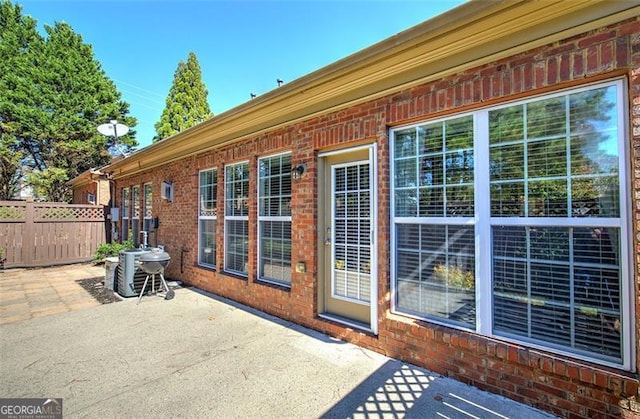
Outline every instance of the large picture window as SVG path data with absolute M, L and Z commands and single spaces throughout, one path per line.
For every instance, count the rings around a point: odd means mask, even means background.
M 229 272 L 244 276 L 248 276 L 248 250 L 249 246 L 248 217 L 249 208 L 248 204 L 249 188 L 249 164 L 246 162 L 225 166 L 225 195 L 224 199 L 225 203 L 225 250 L 224 269 Z
M 199 179 L 199 264 L 204 266 L 216 268 L 216 237 L 217 215 L 217 169 L 208 169 L 200 172 Z
M 628 212 L 623 191 L 627 183 L 623 87 L 622 82 L 610 82 L 483 110 L 453 118 L 392 130 L 394 277 L 394 311 L 513 340 L 599 362 L 631 368 L 632 334 Z
M 259 257 L 258 276 L 261 280 L 271 281 L 286 285 L 291 283 L 291 154 L 284 154 L 260 159 L 258 163 L 259 171 L 259 209 L 258 214 L 259 228 L 258 253 Z

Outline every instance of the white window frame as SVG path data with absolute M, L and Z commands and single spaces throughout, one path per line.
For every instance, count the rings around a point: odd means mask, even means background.
M 260 165 L 261 161 L 284 156 L 288 156 L 291 157 L 292 152 L 285 152 L 259 158 L 257 163 L 258 183 L 257 191 L 258 205 L 257 215 L 258 221 L 257 259 L 257 276 L 260 281 L 272 283 L 286 287 L 291 287 L 291 283 L 260 275 L 262 260 L 261 244 L 262 240 L 263 222 L 267 222 L 271 221 L 276 222 L 288 222 L 291 228 L 292 219 L 291 215 L 287 216 L 265 216 L 261 215 L 260 207 L 261 203 L 261 187 L 260 187 L 262 178 L 260 170 Z M 292 191 L 289 192 L 289 206 L 291 206 Z M 291 190 L 293 187 L 293 179 L 291 179 Z M 287 175 L 291 177 L 290 171 Z M 292 263 L 290 260 L 290 267 L 292 267 Z M 280 197 L 286 196 L 281 194 Z
M 218 182 L 218 169 L 215 167 L 201 170 L 198 175 L 198 217 L 198 264 L 201 266 L 214 269 L 217 267 L 217 250 L 216 246 L 217 238 L 217 212 Z M 214 214 L 202 214 L 203 204 L 203 198 L 201 193 L 203 185 L 200 182 L 201 174 L 205 172 L 214 172 L 214 177 L 213 177 L 216 190 L 216 194 L 215 198 L 216 206 Z M 201 250 L 203 245 L 201 241 L 202 237 L 201 225 L 201 221 L 215 221 L 214 234 L 214 250 L 215 255 L 213 264 L 202 262 L 200 249 Z
M 129 234 L 130 222 L 131 198 L 130 187 L 122 188 L 122 229 L 121 234 L 122 240 L 130 240 Z
M 230 182 L 227 178 L 227 169 L 245 165 L 247 168 L 248 176 L 246 180 L 247 184 L 247 196 L 243 198 L 239 197 L 233 197 L 232 200 L 246 199 L 248 207 L 249 191 L 251 185 L 250 180 L 250 167 L 248 159 L 247 161 L 236 162 L 224 166 L 224 221 L 225 225 L 224 232 L 224 271 L 236 275 L 243 277 L 247 277 L 250 269 L 248 265 L 249 247 L 248 240 L 249 242 L 249 208 L 247 211 L 247 215 L 231 215 L 227 214 L 227 204 L 230 200 L 227 193 L 227 186 Z M 247 244 L 247 260 L 245 264 L 246 271 L 241 271 L 229 268 L 229 243 L 230 245 L 229 234 L 230 229 L 228 226 L 230 221 L 239 221 L 246 222 L 247 226 L 247 234 L 246 238 Z M 239 201 L 234 205 L 243 205 L 245 204 Z
M 394 274 L 393 278 L 395 278 L 395 259 L 397 252 L 396 230 L 395 224 L 439 225 L 445 228 L 452 227 L 467 227 L 474 228 L 477 222 L 477 217 L 469 215 L 446 215 L 446 202 L 443 203 L 443 213 L 438 216 L 403 216 L 395 217 L 395 206 L 392 199 L 392 219 L 395 220 L 392 230 L 392 240 L 393 246 L 392 259 L 392 263 L 394 267 Z M 401 312 L 415 318 L 424 318 L 434 322 L 463 329 L 467 329 L 463 322 L 449 322 L 431 317 L 422 317 L 416 314 L 401 311 L 399 308 L 397 313 Z M 444 123 L 469 117 L 472 116 L 472 122 L 475 126 L 475 119 L 471 113 L 462 113 L 431 121 L 425 123 Z M 390 149 L 392 171 L 395 170 L 394 142 L 395 136 L 389 138 L 391 146 Z M 443 146 L 441 151 L 426 153 L 430 155 L 442 154 L 443 158 L 443 168 L 446 160 L 446 156 L 449 151 Z M 473 184 L 474 190 L 474 206 L 477 213 L 477 191 L 475 180 Z M 414 128 L 423 125 L 425 122 L 403 127 L 400 127 L 396 130 L 404 130 L 408 128 Z M 477 244 L 476 242 L 475 266 L 475 270 L 478 271 L 478 265 Z M 477 153 L 475 137 L 474 136 L 473 147 L 473 159 Z M 445 174 L 443 171 L 443 183 L 442 187 L 446 192 L 446 186 L 453 186 L 445 184 Z M 395 192 L 396 188 L 394 179 L 392 181 L 393 195 L 395 198 Z M 477 294 L 478 281 L 476 280 L 474 286 Z M 474 181 L 478 174 L 474 169 Z M 479 318 L 476 314 L 476 324 Z M 397 300 L 393 299 L 394 305 Z M 468 150 L 468 148 L 459 150 Z
M 140 227 L 141 205 L 141 189 L 140 185 L 133 185 L 131 188 L 131 225 L 132 235 L 131 239 L 136 246 L 140 243 Z
M 143 205 L 142 203 L 143 215 L 143 230 L 149 233 L 152 227 L 153 211 L 153 195 L 152 182 L 147 183 L 143 184 L 142 191 L 142 197 Z M 149 191 L 149 196 L 147 196 L 147 191 Z
M 394 134 L 396 130 L 401 130 L 433 122 L 470 115 L 474 116 L 474 158 L 475 216 L 467 220 L 468 225 L 475 224 L 476 244 L 476 328 L 466 328 L 457 324 L 408 313 L 397 308 L 396 239 L 396 224 L 409 222 L 426 223 L 438 222 L 438 219 L 412 217 L 396 218 L 393 197 L 391 203 L 391 268 L 392 312 L 407 317 L 416 318 L 451 328 L 469 331 L 583 360 L 635 372 L 635 311 L 633 301 L 633 256 L 631 243 L 632 235 L 630 220 L 631 213 L 629 196 L 630 185 L 630 153 L 628 123 L 626 119 L 628 112 L 627 85 L 623 79 L 616 79 L 529 97 L 524 99 L 436 120 L 424 120 L 419 123 L 393 128 L 389 134 L 391 175 L 391 194 L 395 197 L 394 166 Z M 605 227 L 615 227 L 620 229 L 620 273 L 622 280 L 620 291 L 620 311 L 622 316 L 621 339 L 621 362 L 608 361 L 596 355 L 590 356 L 545 344 L 494 334 L 492 313 L 493 295 L 492 261 L 493 257 L 491 232 L 493 226 L 537 226 L 590 227 L 595 224 Z M 615 218 L 523 217 L 491 217 L 491 209 L 489 166 L 489 111 L 530 102 L 535 100 L 552 98 L 610 86 L 616 86 L 618 112 L 617 116 L 618 142 L 620 217 Z M 450 222 L 446 217 L 439 221 Z
M 359 271 L 350 273 L 356 276 L 357 287 L 360 295 L 360 289 L 367 288 L 363 286 L 363 282 L 368 282 L 369 288 L 367 292 L 369 295 L 368 299 L 351 297 L 339 293 L 336 289 L 336 270 L 331 268 L 331 298 L 367 306 L 373 305 L 372 298 L 373 294 L 371 291 L 372 283 L 375 279 L 371 266 L 368 274 L 364 274 Z M 368 158 L 364 160 L 356 160 L 345 163 L 335 164 L 331 166 L 331 191 L 335 200 L 336 186 L 336 170 L 355 165 L 360 166 L 366 164 L 369 166 L 369 191 L 370 195 L 369 206 L 369 211 L 372 215 L 375 210 L 373 207 L 374 187 L 373 176 L 374 174 L 372 160 Z M 331 259 L 330 266 L 335 267 L 337 262 L 335 257 L 336 253 L 336 228 L 332 228 L 331 235 Z M 374 262 L 373 254 L 375 250 L 373 239 L 374 235 L 374 226 L 370 226 L 370 265 Z M 337 220 L 335 203 L 332 199 L 331 212 L 331 220 Z M 370 278 L 363 280 L 362 277 L 366 275 Z M 372 223 L 375 219 L 370 217 Z M 344 286 L 346 291 L 347 285 Z

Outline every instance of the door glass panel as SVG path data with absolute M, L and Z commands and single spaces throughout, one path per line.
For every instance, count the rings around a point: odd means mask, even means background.
M 332 271 L 332 296 L 363 302 L 369 302 L 370 298 L 371 270 L 371 225 L 369 163 L 356 163 L 343 166 L 334 166 L 332 171 L 333 183 L 332 206 L 333 210 Z

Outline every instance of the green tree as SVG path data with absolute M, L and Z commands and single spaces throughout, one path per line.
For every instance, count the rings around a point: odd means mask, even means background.
M 559 97 L 533 101 L 525 105 L 516 105 L 492 111 L 489 116 L 490 140 L 490 167 L 491 181 L 498 181 L 492 185 L 492 214 L 499 216 L 525 215 L 525 200 L 528 205 L 527 216 L 569 216 L 572 212 L 589 211 L 588 214 L 603 213 L 618 210 L 609 207 L 605 200 L 618 186 L 617 150 L 616 145 L 615 88 L 609 87 L 571 94 L 567 97 Z M 604 208 L 595 208 L 597 203 Z
M 46 38 L 38 35 L 32 18 L 21 16 L 21 8 L 5 0 L 0 1 L 0 22 L 15 22 L 8 25 L 0 25 L 2 37 L 0 84 L 0 120 L 2 124 L 2 133 L 8 139 L 3 143 L 23 154 L 22 166 L 26 167 L 24 179 L 33 186 L 38 198 L 59 201 L 67 201 L 72 197 L 66 181 L 90 168 L 103 166 L 111 160 L 110 150 L 114 148 L 114 138 L 100 135 L 95 127 L 114 118 L 131 127 L 135 126 L 136 120 L 128 115 L 130 106 L 121 99 L 121 95 L 94 57 L 91 45 L 85 44 L 82 39 L 67 23 L 57 23 L 52 26 L 45 26 Z M 119 138 L 119 143 L 126 149 L 136 146 L 135 131 L 131 130 L 128 135 Z
M 46 197 L 49 201 L 61 202 L 65 200 L 64 189 L 60 185 L 64 184 L 68 179 L 68 173 L 66 170 L 61 168 L 52 167 L 42 170 L 34 169 L 25 175 L 26 182 L 31 186 L 36 197 Z
M 19 182 L 22 174 L 21 170 L 23 153 L 17 149 L 17 141 L 9 135 L 1 134 L 0 137 L 0 200 L 8 200 L 14 197 L 19 191 Z
M 19 190 L 21 175 L 22 161 L 24 154 L 19 140 L 23 132 L 30 129 L 30 125 L 23 123 L 26 118 L 30 119 L 36 107 L 35 92 L 34 86 L 30 81 L 33 73 L 32 56 L 29 52 L 31 45 L 42 43 L 43 39 L 38 34 L 36 28 L 36 21 L 30 17 L 22 15 L 20 6 L 14 5 L 7 1 L 0 1 L 0 200 L 5 200 L 13 198 Z
M 186 62 L 180 61 L 174 75 L 174 79 L 166 100 L 166 105 L 159 122 L 155 123 L 156 135 L 152 141 L 157 141 L 175 134 L 206 120 L 213 116 L 207 101 L 208 92 L 201 78 L 201 69 L 195 54 L 191 51 Z
M 48 187 L 40 185 L 39 190 L 49 191 L 45 198 L 59 200 L 67 200 L 70 192 L 65 182 L 90 168 L 103 166 L 111 160 L 110 150 L 115 146 L 113 137 L 107 137 L 97 133 L 96 126 L 114 118 L 131 127 L 136 125 L 136 119 L 129 116 L 129 104 L 123 101 L 113 82 L 107 77 L 99 62 L 94 59 L 92 46 L 84 43 L 81 37 L 66 23 L 57 23 L 53 26 L 44 26 L 48 36 L 41 50 L 35 50 L 39 72 L 36 80 L 41 96 L 40 105 L 44 110 L 39 138 L 28 138 L 36 147 L 27 147 L 34 167 L 43 175 L 43 180 L 51 182 Z M 117 140 L 126 148 L 130 148 L 136 145 L 134 130 Z

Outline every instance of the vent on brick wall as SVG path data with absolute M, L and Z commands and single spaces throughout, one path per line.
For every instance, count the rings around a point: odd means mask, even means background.
M 171 182 L 165 181 L 163 183 L 162 181 L 161 193 L 161 197 L 166 200 L 170 202 L 173 200 L 173 185 Z

